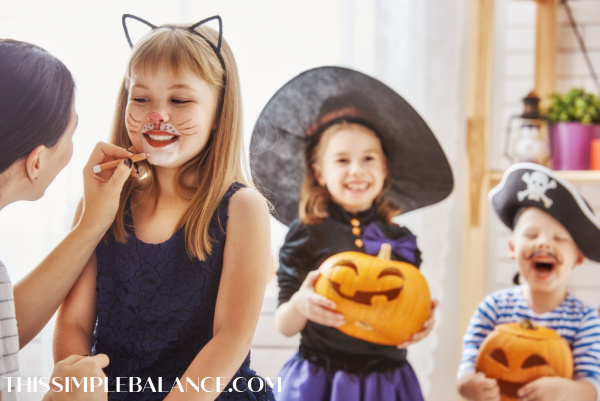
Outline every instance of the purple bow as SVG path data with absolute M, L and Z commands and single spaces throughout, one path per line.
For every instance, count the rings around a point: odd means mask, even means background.
M 390 239 L 386 237 L 376 223 L 372 222 L 365 229 L 363 237 L 363 245 L 366 253 L 376 256 L 379 252 L 382 243 L 389 243 L 392 247 L 392 251 L 398 256 L 411 263 L 415 263 L 415 253 L 418 249 L 416 241 L 416 236 L 412 234 L 407 234 L 395 239 Z

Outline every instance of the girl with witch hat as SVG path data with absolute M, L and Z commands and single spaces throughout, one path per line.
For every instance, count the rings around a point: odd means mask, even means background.
M 319 274 L 315 271 L 328 256 L 347 251 L 357 251 L 376 255 L 383 241 L 392 244 L 392 258 L 419 266 L 422 260 L 415 236 L 406 228 L 392 222 L 394 216 L 441 201 L 449 195 L 453 186 L 452 174 L 446 158 L 434 135 L 413 108 L 398 94 L 382 83 L 357 71 L 338 67 L 321 67 L 304 72 L 283 86 L 266 105 L 255 126 L 251 145 L 253 173 L 273 203 L 276 218 L 290 228 L 280 252 L 280 262 L 277 274 L 280 290 L 276 321 L 279 331 L 288 337 L 301 332 L 300 350 L 285 364 L 280 374 L 282 390 L 277 399 L 281 401 L 310 400 L 418 401 L 423 399 L 416 375 L 406 358 L 406 346 L 425 337 L 433 326 L 432 312 L 422 330 L 405 343 L 394 346 L 380 345 L 349 336 L 335 329 L 344 322 L 343 314 L 334 311 L 336 304 L 314 292 L 314 284 Z

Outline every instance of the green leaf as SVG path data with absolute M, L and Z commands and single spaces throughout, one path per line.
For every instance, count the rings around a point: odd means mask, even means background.
M 600 97 L 592 93 L 587 93 L 583 88 L 573 88 L 562 95 L 555 93 L 550 96 L 551 101 L 551 105 L 546 112 L 549 122 L 552 123 L 560 121 L 565 122 L 574 121 L 572 122 L 595 123 L 600 122 Z

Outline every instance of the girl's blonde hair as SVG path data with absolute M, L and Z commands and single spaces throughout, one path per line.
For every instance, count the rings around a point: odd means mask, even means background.
M 339 120 L 325 128 L 322 132 L 311 135 L 306 145 L 305 152 L 306 168 L 307 172 L 300 190 L 299 215 L 300 221 L 305 224 L 316 224 L 321 222 L 329 216 L 329 210 L 330 195 L 327 189 L 319 184 L 312 167 L 316 163 L 320 162 L 324 151 L 330 138 L 336 133 L 353 125 L 359 125 L 363 126 L 375 134 L 378 139 L 379 137 L 373 130 L 366 125 L 345 120 Z M 374 201 L 378 218 L 392 225 L 392 218 L 401 213 L 401 208 L 397 206 L 389 200 L 385 198 L 385 194 L 391 187 L 392 180 L 390 163 L 384 148 L 384 155 L 388 173 L 385 179 L 383 188 L 381 192 Z
M 195 29 L 202 37 L 183 27 L 169 26 L 154 29 L 141 40 L 133 49 L 118 96 L 110 141 L 126 149 L 132 146 L 125 124 L 125 109 L 127 105 L 130 79 L 133 74 L 156 70 L 160 67 L 166 68 L 176 77 L 187 71 L 194 73 L 213 87 L 218 95 L 216 111 L 214 129 L 204 149 L 195 157 L 180 167 L 175 177 L 175 188 L 178 195 L 190 201 L 190 205 L 178 222 L 176 230 L 184 226 L 186 248 L 190 256 L 203 260 L 211 253 L 213 240 L 209 234 L 209 223 L 224 195 L 234 182 L 240 182 L 249 187 L 254 188 L 246 167 L 246 162 L 243 150 L 243 137 L 241 91 L 237 67 L 233 53 L 223 38 L 220 53 L 226 67 L 224 72 L 217 56 L 206 40 L 218 44 L 219 34 L 211 28 L 202 25 Z M 142 191 L 155 198 L 155 207 L 160 191 L 154 167 L 145 161 L 139 163 L 140 180 L 129 179 L 122 192 L 120 205 L 110 232 L 121 242 L 127 242 L 128 236 L 125 222 L 126 204 L 133 191 Z M 223 91 L 223 74 L 226 74 L 226 83 Z

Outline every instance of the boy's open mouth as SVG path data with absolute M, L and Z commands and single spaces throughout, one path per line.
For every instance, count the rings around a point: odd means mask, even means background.
M 533 254 L 531 260 L 532 265 L 537 274 L 546 275 L 551 273 L 554 269 L 557 264 L 557 261 L 554 255 L 548 254 Z
M 534 262 L 534 269 L 535 267 L 536 271 L 543 272 L 548 272 L 552 271 L 554 267 L 554 263 L 546 262 Z

